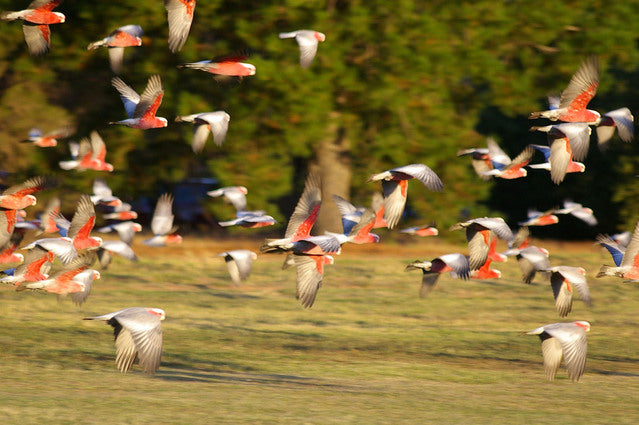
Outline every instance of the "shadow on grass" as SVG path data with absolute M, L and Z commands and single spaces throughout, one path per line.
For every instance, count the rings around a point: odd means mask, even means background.
M 198 382 L 218 382 L 256 384 L 263 385 L 309 387 L 325 388 L 333 390 L 337 389 L 341 391 L 360 392 L 361 388 L 330 383 L 315 379 L 293 375 L 257 373 L 212 371 L 211 370 L 195 369 L 167 368 L 163 366 L 156 374 L 156 377 L 162 379 L 169 381 Z

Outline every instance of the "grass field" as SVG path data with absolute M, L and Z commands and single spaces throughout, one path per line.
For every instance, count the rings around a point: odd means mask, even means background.
M 134 265 L 118 258 L 94 285 L 91 297 L 81 307 L 47 294 L 13 291 L 10 286 L 0 287 L 0 371 L 0 424 L 394 424 L 453 423 L 564 424 L 639 423 L 639 286 L 610 278 L 594 279 L 600 264 L 611 264 L 610 257 L 591 244 L 538 243 L 551 251 L 551 263 L 586 267 L 594 303 L 590 309 L 578 300 L 566 321 L 557 316 L 549 284 L 539 276 L 531 286 L 519 283 L 519 269 L 515 261 L 493 265 L 504 273 L 497 281 L 460 281 L 444 275 L 426 300 L 417 298 L 422 273 L 402 271 L 409 261 L 467 249 L 434 239 L 370 246 L 348 246 L 328 269 L 314 307 L 306 311 L 295 299 L 295 272 L 280 269 L 283 256 L 260 255 L 246 284 L 236 289 L 231 283 L 223 260 L 214 256 L 221 251 L 243 247 L 257 250 L 260 241 L 216 241 L 187 238 L 181 247 L 152 250 L 136 244 L 141 260 Z M 123 375 L 115 368 L 112 329 L 102 322 L 82 321 L 82 317 L 106 313 L 133 306 L 161 307 L 166 311 L 162 365 L 156 376 L 145 376 L 135 364 L 132 372 Z M 545 382 L 539 338 L 518 334 L 549 322 L 584 320 L 592 322 L 585 375 L 578 384 L 568 380 L 562 365 L 555 382 Z

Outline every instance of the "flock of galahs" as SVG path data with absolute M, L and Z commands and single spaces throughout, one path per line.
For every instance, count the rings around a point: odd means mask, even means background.
M 95 179 L 93 195 L 82 195 L 71 222 L 61 216 L 59 201 L 53 201 L 38 220 L 27 220 L 24 210 L 36 203 L 35 193 L 51 188 L 56 183 L 42 176 L 6 189 L 0 196 L 0 260 L 5 276 L 0 280 L 16 286 L 18 290 L 32 289 L 70 296 L 77 305 L 85 301 L 99 272 L 90 268 L 97 257 L 105 268 L 113 253 L 133 261 L 137 258 L 131 247 L 134 234 L 143 228 L 133 221 L 138 215 L 112 193 L 103 179 Z M 415 179 L 436 193 L 445 187 L 438 175 L 427 165 L 415 163 L 372 174 L 368 182 L 381 182 L 381 194 L 374 195 L 371 208 L 356 207 L 340 196 L 332 195 L 342 218 L 343 232 L 310 235 L 322 203 L 322 189 L 318 171 L 309 172 L 304 188 L 282 238 L 265 240 L 259 250 L 264 253 L 287 253 L 282 268 L 296 267 L 296 296 L 304 307 L 313 306 L 323 279 L 325 266 L 332 264 L 345 243 L 379 243 L 379 236 L 370 232 L 376 228 L 395 228 L 404 214 L 409 180 Z M 470 155 L 477 174 L 486 181 L 495 178 L 515 179 L 526 177 L 527 168 L 548 170 L 553 183 L 560 184 L 567 173 L 585 171 L 582 161 L 588 153 L 591 126 L 595 127 L 600 147 L 607 145 L 615 129 L 625 143 L 634 139 L 633 116 L 626 107 L 602 115 L 586 108 L 598 88 L 599 68 L 596 56 L 585 60 L 559 98 L 551 97 L 549 110 L 531 113 L 530 119 L 543 118 L 562 122 L 530 128 L 547 134 L 547 144 L 528 145 L 512 161 L 493 139 L 487 139 L 487 147 L 460 150 L 457 156 Z M 592 226 L 597 223 L 591 209 L 566 199 L 563 207 L 544 212 L 530 210 L 527 219 L 515 233 L 501 217 L 480 217 L 455 224 L 450 230 L 465 230 L 469 254 L 446 253 L 428 261 L 413 261 L 405 269 L 423 271 L 420 296 L 425 297 L 435 286 L 441 273 L 447 272 L 460 279 L 498 279 L 502 274 L 490 264 L 515 256 L 522 270 L 522 282 L 531 283 L 538 272 L 549 277 L 558 315 L 565 317 L 571 312 L 574 289 L 588 306 L 591 301 L 584 268 L 561 265 L 551 266 L 548 250 L 530 244 L 529 226 L 557 224 L 557 214 L 571 214 Z M 160 365 L 162 341 L 161 323 L 166 313 L 158 308 L 133 307 L 86 319 L 103 320 L 115 328 L 116 364 L 122 372 L 128 371 L 137 357 L 144 372 L 154 373 Z M 540 336 L 546 377 L 553 380 L 563 358 L 570 380 L 579 380 L 585 370 L 588 321 L 547 324 L 524 334 Z M 156 116 L 164 93 L 160 76 L 153 75 L 140 95 L 116 75 L 110 82 L 120 95 L 128 118 L 112 123 L 143 130 L 168 126 L 168 119 Z M 40 56 L 50 50 L 50 24 L 65 23 L 64 14 L 53 11 L 63 0 L 34 0 L 26 10 L 0 13 L 0 20 L 22 20 L 25 39 L 31 53 Z M 611 253 L 615 266 L 602 266 L 598 277 L 608 275 L 639 281 L 639 222 L 632 235 L 600 235 L 597 241 Z M 96 131 L 78 143 L 69 143 L 72 160 L 59 162 L 62 169 L 112 171 L 114 167 L 106 162 L 106 145 Z M 194 123 L 193 152 L 202 152 L 210 131 L 217 146 L 224 142 L 231 116 L 222 110 L 178 116 L 174 121 Z M 245 186 L 231 186 L 208 192 L 209 197 L 222 197 L 236 208 L 235 217 L 218 223 L 222 226 L 263 227 L 276 223 L 265 211 L 247 211 Z M 168 46 L 173 53 L 179 51 L 187 40 L 195 8 L 196 0 L 164 0 L 169 25 Z M 122 70 L 124 48 L 142 45 L 143 29 L 136 25 L 126 25 L 88 46 L 89 50 L 108 47 L 111 70 L 118 75 Z M 243 78 L 256 74 L 256 66 L 242 62 L 248 56 L 241 52 L 179 66 L 212 73 L 216 79 Z M 164 193 L 158 200 L 151 225 L 154 236 L 143 243 L 155 247 L 182 241 L 173 224 L 172 196 Z M 300 48 L 300 66 L 309 68 L 325 35 L 312 29 L 279 33 L 279 39 L 295 38 Z M 224 258 L 234 285 L 248 278 L 257 253 L 247 250 L 229 250 L 218 255 Z M 69 137 L 74 130 L 68 127 L 46 134 L 34 129 L 25 141 L 44 148 L 57 145 L 57 139 Z M 97 231 L 119 233 L 119 241 L 106 241 L 90 235 L 96 222 L 96 206 L 110 222 Z M 17 251 L 27 229 L 58 236 L 37 239 Z M 427 236 L 439 234 L 433 225 L 400 230 L 411 235 Z M 508 250 L 502 253 L 496 251 L 498 238 L 508 243 Z M 542 152 L 545 161 L 530 165 L 536 151 Z M 58 272 L 50 273 L 55 257 L 63 264 Z

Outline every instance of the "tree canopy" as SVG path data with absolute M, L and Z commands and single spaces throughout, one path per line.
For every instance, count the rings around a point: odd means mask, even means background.
M 197 4 L 190 34 L 183 49 L 175 55 L 168 50 L 166 12 L 161 0 L 124 0 L 116 2 L 64 2 L 56 9 L 66 14 L 66 23 L 51 26 L 51 52 L 40 58 L 29 56 L 19 22 L 0 22 L 0 154 L 3 169 L 20 177 L 42 174 L 60 175 L 66 191 L 88 191 L 93 177 L 104 176 L 116 194 L 126 198 L 151 197 L 189 177 L 215 177 L 221 185 L 243 185 L 249 188 L 249 209 L 263 209 L 284 223 L 303 185 L 308 165 L 321 157 L 325 140 L 339 140 L 340 155 L 347 157 L 350 198 L 365 206 L 379 186 L 364 182 L 369 174 L 412 163 L 425 163 L 443 179 L 445 190 L 435 194 L 419 184 L 410 184 L 407 219 L 449 226 L 463 216 L 502 215 L 513 224 L 523 219 L 528 208 L 546 209 L 558 205 L 568 197 L 593 208 L 600 222 L 597 232 L 632 228 L 639 200 L 635 176 L 638 165 L 637 144 L 623 144 L 616 136 L 606 153 L 591 148 L 583 175 L 570 175 L 558 186 L 551 182 L 547 172 L 531 170 L 525 180 L 484 182 L 473 172 L 469 159 L 455 157 L 460 148 L 485 146 L 485 138 L 492 135 L 512 158 L 528 143 L 545 143 L 545 134 L 529 132 L 528 113 L 546 108 L 546 95 L 561 92 L 586 56 L 598 55 L 601 66 L 599 91 L 589 106 L 603 112 L 624 106 L 638 111 L 639 44 L 631 23 L 639 17 L 639 10 L 630 2 L 568 1 L 564 2 L 486 1 L 313 1 L 202 1 Z M 143 131 L 106 124 L 126 117 L 118 93 L 113 87 L 106 49 L 87 51 L 87 45 L 125 24 L 139 24 L 145 31 L 143 46 L 126 50 L 121 78 L 140 93 L 150 75 L 160 74 L 166 94 L 157 114 L 170 120 L 168 128 Z M 33 126 L 49 131 L 64 124 L 76 124 L 80 138 L 97 129 L 108 145 L 107 161 L 116 166 L 113 174 L 64 172 L 56 164 L 69 156 L 65 143 L 47 150 L 19 143 Z M 236 84 L 219 84 L 205 72 L 176 68 L 179 64 L 246 50 L 258 73 Z M 201 155 L 191 151 L 192 125 L 172 122 L 177 115 L 219 110 L 227 111 L 231 117 L 226 142 L 219 148 L 209 140 Z M 299 51 L 295 41 L 278 39 L 279 32 L 308 28 L 327 34 L 310 69 L 299 67 Z M 584 225 L 574 221 L 552 235 L 589 236 Z M 232 210 L 226 204 L 204 201 L 207 209 L 217 218 L 228 217 Z M 0 10 L 25 9 L 27 2 L 1 0 Z

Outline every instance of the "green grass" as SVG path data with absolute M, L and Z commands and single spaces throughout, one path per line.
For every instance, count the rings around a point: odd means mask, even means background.
M 520 283 L 516 261 L 494 265 L 504 273 L 501 280 L 487 282 L 454 280 L 444 275 L 426 300 L 417 298 L 422 273 L 402 271 L 408 261 L 466 249 L 431 240 L 406 246 L 347 247 L 328 270 L 314 307 L 305 311 L 294 298 L 295 271 L 280 269 L 283 257 L 260 255 L 248 283 L 238 288 L 233 287 L 218 252 L 237 247 L 231 242 L 185 241 L 184 247 L 168 250 L 142 251 L 141 262 L 134 264 L 117 259 L 96 283 L 88 300 L 81 308 L 47 294 L 25 292 L 17 293 L 7 286 L 0 288 L 0 371 L 0 424 L 166 424 L 324 424 L 507 423 L 512 424 L 639 423 L 638 286 L 617 280 L 593 278 L 601 264 L 612 262 L 595 247 L 549 244 L 552 265 L 579 265 L 587 268 L 593 301 L 590 310 L 577 300 L 568 319 L 592 321 L 586 371 L 579 384 L 569 381 L 562 366 L 554 383 L 545 382 L 538 337 L 519 336 L 519 332 L 561 320 L 556 313 L 550 287 L 540 276 L 532 286 Z M 162 366 L 155 376 L 144 376 L 137 366 L 124 376 L 115 369 L 112 330 L 102 322 L 82 321 L 82 317 L 110 312 L 132 306 L 160 307 L 166 309 Z M 259 243 L 243 242 L 254 250 Z

